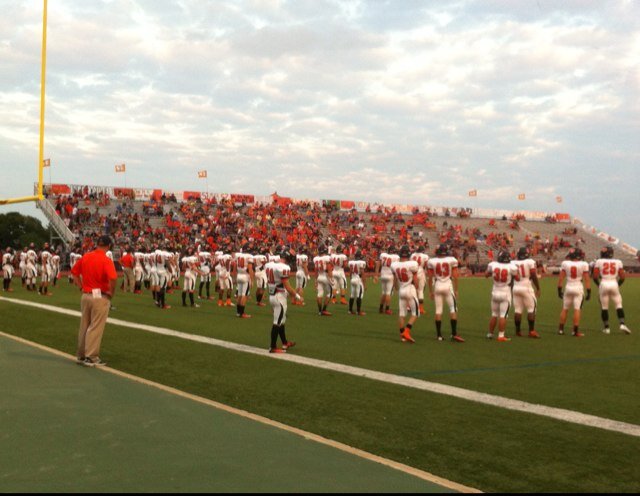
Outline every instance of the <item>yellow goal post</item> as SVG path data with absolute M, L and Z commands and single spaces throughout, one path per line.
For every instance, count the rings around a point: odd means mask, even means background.
M 44 198 L 43 193 L 44 145 L 45 100 L 46 64 L 46 56 L 47 52 L 46 48 L 47 38 L 47 0 L 43 0 L 44 4 L 43 9 L 42 53 L 41 58 L 41 89 L 39 145 L 38 180 L 37 191 L 34 196 L 30 196 L 5 199 L 0 199 L 0 205 L 4 205 L 29 202 L 41 200 Z

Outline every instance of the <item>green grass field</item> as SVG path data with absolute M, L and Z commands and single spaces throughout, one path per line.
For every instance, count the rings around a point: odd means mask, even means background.
M 262 357 L 117 326 L 109 325 L 105 334 L 102 357 L 115 368 L 267 417 L 486 491 L 519 492 L 637 492 L 640 488 L 638 469 L 640 442 L 638 438 L 379 382 Z M 544 339 L 515 338 L 507 344 L 485 340 L 489 315 L 490 283 L 483 279 L 463 279 L 460 285 L 459 333 L 468 341 L 463 344 L 435 341 L 432 304 L 414 328 L 415 346 L 399 342 L 396 318 L 377 314 L 378 288 L 370 283 L 365 302 L 366 317 L 349 316 L 344 305 L 333 306 L 333 318 L 317 317 L 313 289 L 306 290 L 307 307 L 290 306 L 286 333 L 298 344 L 293 354 L 451 385 L 548 406 L 561 408 L 640 425 L 640 403 L 637 377 L 640 367 L 638 300 L 640 295 L 640 279 L 630 279 L 623 287 L 628 326 L 636 332 L 629 337 L 618 332 L 613 310 L 611 336 L 602 335 L 597 296 L 585 305 L 581 329 L 587 336 L 581 339 L 555 334 L 561 304 L 555 293 L 555 279 L 544 279 L 537 328 Z M 248 305 L 252 320 L 236 319 L 235 308 L 218 308 L 214 302 L 201 302 L 202 309 L 181 308 L 179 293 L 167 297 L 173 308 L 165 312 L 154 307 L 150 295 L 137 296 L 117 294 L 112 317 L 268 349 L 271 309 Z M 76 346 L 77 318 L 0 302 L 2 330 L 73 354 Z M 17 289 L 9 296 L 78 310 L 80 294 L 63 280 L 49 299 Z M 514 335 L 512 322 L 507 333 Z

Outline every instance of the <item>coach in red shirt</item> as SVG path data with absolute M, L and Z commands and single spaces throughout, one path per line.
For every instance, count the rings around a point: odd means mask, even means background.
M 74 266 L 72 270 L 74 282 L 82 291 L 81 304 L 81 320 L 78 341 L 77 359 L 79 364 L 91 367 L 105 365 L 99 355 L 102 338 L 109 312 L 111 301 L 116 289 L 117 274 L 113 262 L 106 255 L 112 244 L 109 236 L 103 236 L 99 239 L 97 249 L 84 255 Z
M 134 265 L 134 258 L 131 252 L 130 246 L 127 246 L 124 255 L 120 259 L 120 263 L 122 267 L 124 276 L 123 287 L 124 291 L 133 293 L 135 281 L 133 269 Z

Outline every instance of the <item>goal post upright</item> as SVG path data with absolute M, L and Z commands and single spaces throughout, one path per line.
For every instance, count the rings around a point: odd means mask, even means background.
M 39 136 L 38 173 L 38 185 L 36 195 L 30 196 L 7 199 L 0 199 L 0 206 L 3 205 L 30 202 L 44 199 L 43 191 L 44 147 L 45 111 L 46 63 L 47 49 L 46 45 L 47 41 L 47 18 L 48 0 L 43 0 L 43 20 L 42 43 L 41 68 L 40 120 Z

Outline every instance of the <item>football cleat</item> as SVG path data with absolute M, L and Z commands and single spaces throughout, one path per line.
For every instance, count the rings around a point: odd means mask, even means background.
M 497 340 L 499 342 L 507 342 L 511 341 L 511 339 L 505 336 L 501 336 L 503 337 L 498 337 Z
M 288 341 L 287 343 L 283 344 L 282 348 L 286 350 L 287 350 L 295 346 L 297 344 L 294 342 Z
M 626 334 L 629 335 L 631 334 L 631 330 L 624 324 L 621 324 L 620 326 L 620 330 Z
M 162 308 L 162 309 L 167 310 L 167 309 L 171 309 L 171 306 L 169 305 L 164 305 Z
M 406 327 L 404 331 L 401 335 L 402 338 L 411 343 L 415 343 L 415 340 L 411 337 L 410 330 L 407 328 Z
M 575 337 L 579 337 L 577 338 L 584 337 L 584 334 L 579 331 L 575 332 L 572 332 L 572 336 Z
M 333 315 L 329 312 L 325 310 L 325 311 L 320 312 L 320 315 L 323 316 L 331 316 Z
M 558 335 L 564 335 L 564 330 L 560 329 L 557 332 Z
M 523 335 L 521 331 L 518 331 L 515 333 L 517 337 L 523 337 Z
M 608 335 L 610 334 L 610 328 L 606 327 L 601 331 L 605 334 Z
M 463 338 L 457 335 L 452 335 L 451 337 L 451 341 L 455 342 L 464 343 L 465 341 Z
M 248 314 L 244 314 L 240 315 L 240 318 L 244 319 L 248 319 L 252 318 L 252 316 Z
M 384 313 L 387 315 L 393 315 L 393 314 L 392 310 L 388 309 L 390 310 L 386 310 Z
M 218 300 L 217 306 L 218 305 L 220 307 L 222 307 L 224 305 L 222 301 L 223 300 Z
M 440 335 L 438 336 L 437 337 L 437 341 L 441 341 L 440 342 L 444 341 L 444 337 Z
M 493 339 L 494 335 L 493 333 L 489 332 L 486 336 L 487 339 Z
M 534 330 L 533 330 L 529 332 L 528 335 L 529 338 L 539 339 L 542 337 Z
M 362 312 L 358 312 L 357 315 L 360 316 L 365 316 L 366 314 L 367 313 L 360 311 Z
M 276 354 L 281 354 L 286 353 L 286 349 L 276 348 L 271 348 L 270 350 L 269 348 L 269 353 Z

